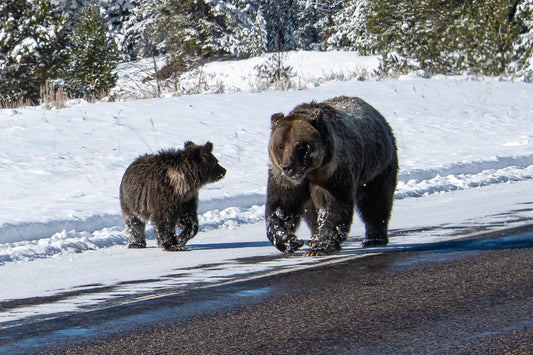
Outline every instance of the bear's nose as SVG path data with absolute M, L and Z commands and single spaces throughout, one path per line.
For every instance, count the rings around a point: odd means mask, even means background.
M 288 176 L 292 176 L 294 172 L 292 166 L 288 164 L 283 164 L 282 163 L 281 168 L 284 174 Z

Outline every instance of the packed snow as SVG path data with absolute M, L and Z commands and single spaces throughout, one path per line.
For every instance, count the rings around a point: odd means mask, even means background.
M 39 107 L 0 110 L 0 128 L 3 150 L 0 159 L 1 185 L 0 216 L 0 306 L 0 323 L 8 324 L 32 317 L 93 307 L 115 297 L 196 284 L 212 283 L 317 262 L 324 258 L 284 257 L 267 241 L 263 223 L 266 186 L 270 116 L 278 111 L 286 113 L 298 104 L 343 95 L 361 97 L 381 112 L 393 127 L 399 149 L 400 171 L 391 226 L 391 247 L 429 242 L 448 237 L 445 225 L 470 225 L 478 222 L 494 224 L 511 219 L 520 221 L 533 219 L 531 210 L 523 209 L 511 217 L 502 213 L 530 203 L 533 189 L 533 107 L 531 84 L 459 77 L 379 79 L 328 81 L 324 78 L 349 79 L 344 73 L 347 66 L 370 70 L 378 64 L 375 58 L 361 58 L 352 53 L 325 54 L 291 53 L 289 63 L 301 73 L 316 73 L 317 77 L 300 75 L 301 90 L 256 92 L 253 80 L 244 80 L 254 67 L 248 60 L 214 63 L 203 71 L 217 74 L 205 77 L 207 81 L 232 89 L 223 94 L 204 94 L 112 102 L 70 101 L 66 108 L 49 110 Z M 224 179 L 200 190 L 200 232 L 188 245 L 188 251 L 169 253 L 156 248 L 153 231 L 148 229 L 149 249 L 128 250 L 118 199 L 118 188 L 125 169 L 139 155 L 170 147 L 181 147 L 187 139 L 197 143 L 214 142 L 214 155 L 228 171 Z M 339 257 L 364 253 L 359 246 L 364 229 L 356 216 L 349 239 Z M 123 79 L 123 91 L 131 90 L 133 63 L 127 66 L 129 80 Z M 303 226 L 298 234 L 305 240 L 310 235 Z

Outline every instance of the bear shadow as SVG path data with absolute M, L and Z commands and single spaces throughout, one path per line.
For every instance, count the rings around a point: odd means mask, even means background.
M 192 243 L 187 245 L 187 250 L 191 251 L 195 250 L 226 249 L 247 248 L 252 247 L 267 247 L 273 245 L 268 241 L 244 242 L 219 243 L 196 244 Z

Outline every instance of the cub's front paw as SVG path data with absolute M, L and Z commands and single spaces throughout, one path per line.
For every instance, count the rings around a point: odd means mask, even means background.
M 137 249 L 146 248 L 146 243 L 130 243 L 128 246 L 129 249 Z

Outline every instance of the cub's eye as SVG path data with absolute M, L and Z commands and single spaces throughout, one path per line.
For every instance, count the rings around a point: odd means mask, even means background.
M 280 151 L 283 151 L 284 149 L 284 145 L 282 144 L 278 144 L 277 146 L 276 144 L 276 149 Z

